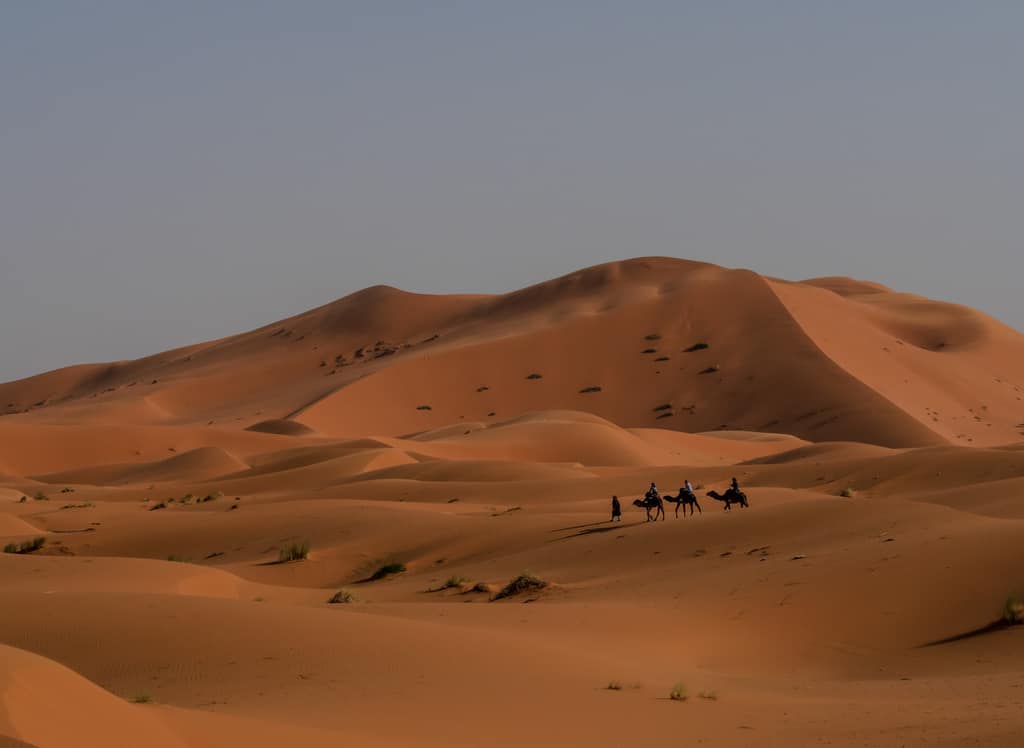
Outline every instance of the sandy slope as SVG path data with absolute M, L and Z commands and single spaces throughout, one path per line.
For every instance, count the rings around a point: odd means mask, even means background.
M 1023 722 L 1024 628 L 1006 628 L 944 643 L 996 620 L 1008 595 L 1024 593 L 1024 450 L 1019 441 L 1024 354 L 1019 334 L 974 312 L 838 277 L 793 284 L 698 263 L 651 258 L 596 267 L 504 296 L 428 297 L 377 287 L 257 331 L 128 363 L 79 366 L 0 386 L 0 505 L 0 543 L 46 539 L 40 551 L 0 557 L 0 746 L 335 746 L 965 745 L 1018 746 Z M 701 513 L 649 524 L 631 502 L 652 481 L 673 494 L 686 478 L 700 486 Z M 730 511 L 704 494 L 734 476 L 747 488 L 752 506 Z M 546 589 L 494 601 L 494 592 L 526 569 L 551 583 Z M 279 550 L 305 542 L 311 549 L 307 560 L 279 564 Z M 624 498 L 624 522 L 607 522 L 611 494 Z M 403 573 L 373 580 L 374 571 L 391 562 L 405 565 Z M 346 605 L 326 602 L 343 587 L 357 598 Z M 666 698 L 677 682 L 689 692 L 685 703 Z

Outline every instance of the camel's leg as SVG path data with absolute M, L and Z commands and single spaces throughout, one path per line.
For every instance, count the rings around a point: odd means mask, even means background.
M 698 512 L 702 514 L 702 510 L 700 504 L 695 499 L 694 503 L 698 511 Z M 692 513 L 692 506 L 691 508 L 691 515 Z

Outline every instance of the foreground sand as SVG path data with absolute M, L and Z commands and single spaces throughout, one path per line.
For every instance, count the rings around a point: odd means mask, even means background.
M 0 554 L 0 746 L 316 746 L 959 745 L 1018 746 L 1024 733 L 1024 626 L 943 642 L 997 620 L 1007 596 L 1024 591 L 1024 449 L 1017 444 L 1020 336 L 972 313 L 838 279 L 795 285 L 688 263 L 669 278 L 691 296 L 741 284 L 746 305 L 714 323 L 742 325 L 770 292 L 787 310 L 765 341 L 727 336 L 724 330 L 683 329 L 670 346 L 710 338 L 719 371 L 659 375 L 599 346 L 612 330 L 643 346 L 669 348 L 665 291 L 628 263 L 576 281 L 555 281 L 556 299 L 576 306 L 552 318 L 545 286 L 503 299 L 441 298 L 414 311 L 362 297 L 357 331 L 345 310 L 326 309 L 306 334 L 326 367 L 280 353 L 285 322 L 262 333 L 112 367 L 79 368 L 0 386 L 11 414 L 0 419 L 0 542 L 47 538 L 34 554 Z M 331 376 L 317 335 L 399 340 L 408 321 L 460 331 L 377 358 L 363 355 Z M 650 523 L 629 503 L 652 480 L 672 494 L 685 478 L 702 485 L 702 514 Z M 752 507 L 726 512 L 703 491 L 723 487 L 734 474 L 748 489 Z M 494 601 L 492 593 L 525 570 L 551 583 L 546 589 Z M 308 541 L 308 559 L 277 564 L 280 548 Z M 623 523 L 607 522 L 612 493 L 627 499 Z M 374 571 L 391 561 L 407 571 L 369 582 Z M 344 587 L 356 601 L 332 606 L 326 600 Z M 564 353 L 575 345 L 594 348 L 589 358 Z M 685 702 L 667 698 L 676 684 L 685 686 Z

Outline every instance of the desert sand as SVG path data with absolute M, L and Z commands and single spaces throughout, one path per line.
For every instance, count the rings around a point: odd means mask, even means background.
M 131 361 L 80 365 L 0 385 L 0 543 L 18 546 L 45 539 L 36 551 L 0 554 L 0 746 L 470 746 L 1020 746 L 1024 740 L 1024 626 L 996 626 L 1008 598 L 1024 591 L 1024 335 L 976 311 L 845 278 L 788 281 L 670 258 L 642 258 L 592 268 L 501 296 L 425 296 L 379 286 L 251 332 Z M 673 495 L 686 478 L 698 486 L 702 513 L 649 523 L 632 503 L 652 481 Z M 751 500 L 749 508 L 726 509 L 705 492 L 724 489 L 735 475 Z M 547 584 L 496 600 L 504 584 L 526 572 Z M 609 523 L 611 494 L 623 498 L 623 522 Z M 281 551 L 307 547 L 307 558 L 281 562 Z

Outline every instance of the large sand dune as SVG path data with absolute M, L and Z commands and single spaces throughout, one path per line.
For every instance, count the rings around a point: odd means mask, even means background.
M 0 558 L 0 745 L 23 746 L 508 746 L 1021 745 L 1024 627 L 993 627 L 1008 595 L 1024 593 L 1024 400 L 1024 338 L 979 312 L 840 277 L 790 282 L 693 262 L 647 257 L 596 267 L 502 296 L 424 296 L 378 286 L 258 330 L 133 361 L 72 367 L 0 386 L 0 543 L 42 547 Z M 698 485 L 702 512 L 651 523 L 630 503 L 653 481 L 673 495 L 686 478 Z M 737 476 L 752 505 L 730 510 L 704 494 Z M 504 583 L 528 569 L 548 586 L 495 600 Z M 623 497 L 624 522 L 608 523 L 611 494 Z M 282 563 L 280 552 L 308 546 L 307 559 Z M 685 685 L 686 701 L 667 698 L 675 684 Z M 342 588 L 353 602 L 327 603 Z

